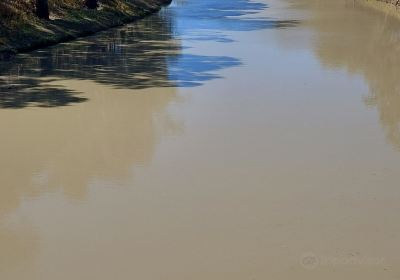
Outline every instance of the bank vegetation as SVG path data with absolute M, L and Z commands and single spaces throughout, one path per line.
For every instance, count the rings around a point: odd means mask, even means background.
M 161 6 L 170 2 L 170 0 L 0 0 L 0 53 L 2 57 L 14 54 L 18 52 L 31 50 L 69 40 L 82 36 L 89 35 L 99 31 L 133 21 L 159 10 Z

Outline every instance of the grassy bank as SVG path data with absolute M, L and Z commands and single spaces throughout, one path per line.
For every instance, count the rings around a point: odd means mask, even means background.
M 81 1 L 71 0 L 55 0 L 50 7 L 51 17 L 50 21 L 37 19 L 34 14 L 31 3 L 27 0 L 26 2 L 22 1 L 17 5 L 13 6 L 4 4 L 0 4 L 0 58 L 6 56 L 18 53 L 52 45 L 95 33 L 96 32 L 127 23 L 143 17 L 159 10 L 161 6 L 170 3 L 172 0 L 109 0 L 100 2 L 100 7 L 96 10 L 89 10 L 82 7 Z

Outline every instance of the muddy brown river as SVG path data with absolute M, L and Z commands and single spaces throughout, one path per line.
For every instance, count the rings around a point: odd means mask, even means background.
M 21 55 L 0 65 L 0 280 L 142 279 L 190 280 L 343 279 L 400 279 L 400 29 L 400 21 L 391 9 L 382 9 L 371 1 L 336 0 L 176 0 L 171 6 L 144 20 L 79 40 Z

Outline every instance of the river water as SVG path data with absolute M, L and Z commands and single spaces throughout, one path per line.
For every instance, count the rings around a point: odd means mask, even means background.
M 257 280 L 262 279 L 400 279 L 399 231 L 400 187 L 400 21 L 390 13 L 379 11 L 372 2 L 307 0 L 176 0 L 171 6 L 144 20 L 90 37 L 25 54 L 0 65 L 0 280 L 141 279 Z

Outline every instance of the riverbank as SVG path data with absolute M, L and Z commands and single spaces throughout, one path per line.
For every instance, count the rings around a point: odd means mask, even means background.
M 373 9 L 377 10 L 386 14 L 397 18 L 400 19 L 400 1 L 394 0 L 363 0 L 360 2 L 366 6 Z
M 398 6 L 400 6 L 400 1 L 396 0 L 378 0 L 378 1 L 393 5 Z
M 52 16 L 50 21 L 42 20 L 37 19 L 34 15 L 27 14 L 17 20 L 0 20 L 0 59 L 15 54 L 53 45 L 96 33 L 109 28 L 122 25 L 131 22 L 158 11 L 164 5 L 170 4 L 171 0 L 145 0 L 139 1 L 129 0 L 117 1 L 110 1 L 110 4 L 101 4 L 98 10 L 78 9 L 68 8 L 64 10 L 58 10 L 56 14 Z

